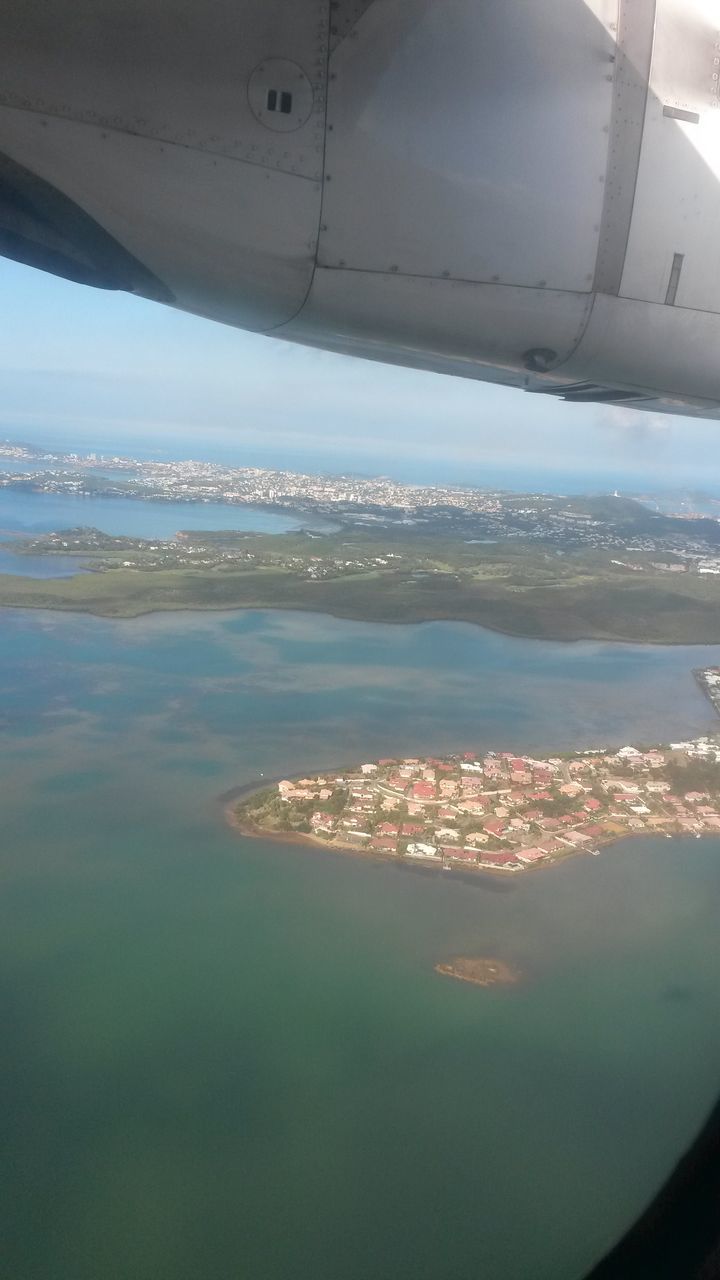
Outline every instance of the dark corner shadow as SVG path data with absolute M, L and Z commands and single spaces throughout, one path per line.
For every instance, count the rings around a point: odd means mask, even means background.
M 698 1138 L 677 1166 L 668 1181 L 647 1209 L 622 1240 L 587 1276 L 585 1280 L 716 1280 L 720 1275 L 720 1102 L 718 1102 Z

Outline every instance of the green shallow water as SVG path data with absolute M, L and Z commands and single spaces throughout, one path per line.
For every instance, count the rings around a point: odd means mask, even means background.
M 516 642 L 463 626 L 375 627 L 299 615 L 175 616 L 131 622 L 8 613 L 0 615 L 0 761 L 2 788 L 0 983 L 4 1133 L 1 1156 L 5 1267 L 14 1280 L 226 1280 L 233 1279 L 574 1280 L 637 1212 L 694 1132 L 720 1086 L 719 978 L 720 842 L 640 840 L 511 883 L 429 875 L 301 848 L 243 840 L 225 828 L 217 794 L 248 780 L 386 752 L 442 751 L 467 746 L 551 747 L 674 737 L 714 727 L 713 715 L 690 678 L 690 667 L 718 660 L 718 651 Z M 433 964 L 459 951 L 500 954 L 523 971 L 520 987 L 484 991 L 437 976 Z

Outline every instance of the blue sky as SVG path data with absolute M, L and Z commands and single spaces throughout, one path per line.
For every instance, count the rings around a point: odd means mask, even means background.
M 720 425 L 594 406 L 572 406 L 476 382 L 407 370 L 320 352 L 238 331 L 125 295 L 83 288 L 0 258 L 0 285 L 5 323 L 1 356 L 0 436 L 99 448 L 129 447 L 178 456 L 224 456 L 242 463 L 335 466 L 419 478 L 500 482 L 527 477 L 584 481 L 585 487 L 658 488 L 680 483 L 720 487 Z

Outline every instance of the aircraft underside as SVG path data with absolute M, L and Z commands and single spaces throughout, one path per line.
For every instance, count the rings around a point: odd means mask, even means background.
M 5 0 L 0 17 L 0 253 L 84 283 L 128 290 L 226 323 L 341 352 L 521 387 L 536 393 L 716 417 L 720 414 L 720 2 L 709 0 L 336 0 Z

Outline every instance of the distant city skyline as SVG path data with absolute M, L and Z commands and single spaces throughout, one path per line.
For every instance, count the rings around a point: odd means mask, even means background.
M 229 453 L 239 462 L 300 466 L 304 457 L 320 466 L 349 467 L 425 480 L 436 470 L 439 480 L 501 483 L 517 476 L 519 484 L 584 480 L 588 487 L 720 486 L 720 424 L 601 406 L 574 406 L 500 387 L 335 355 L 236 330 L 127 295 L 92 290 L 0 258 L 0 279 L 6 319 L 1 367 L 0 436 L 104 449 L 135 441 L 144 451 L 180 455 Z

